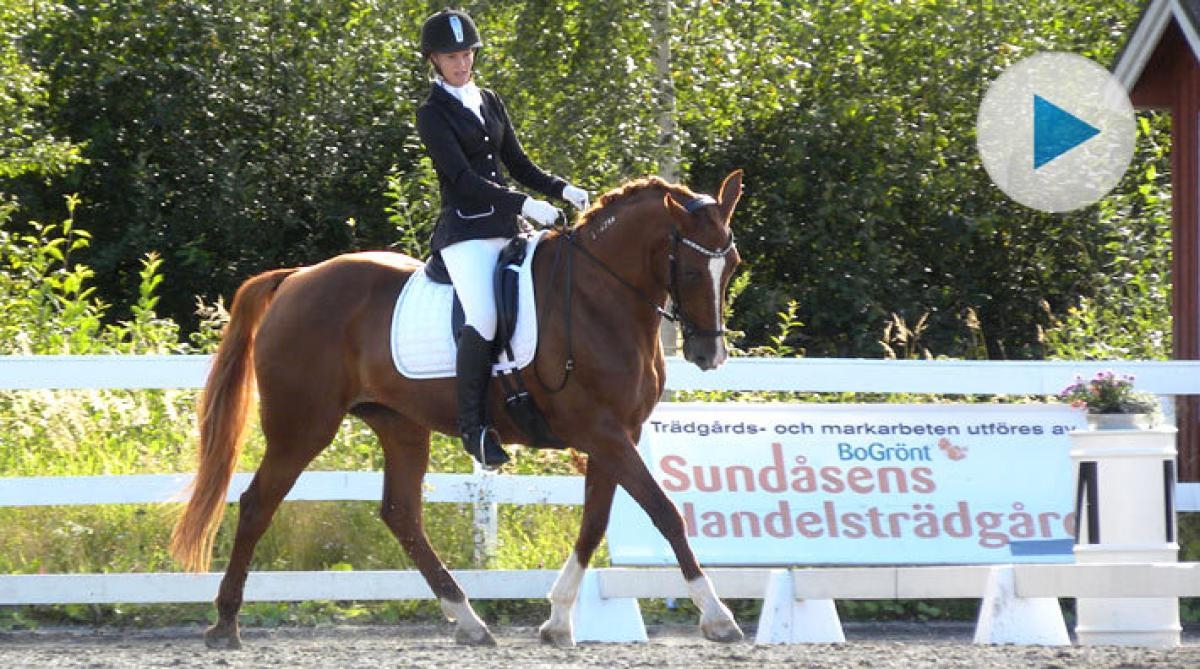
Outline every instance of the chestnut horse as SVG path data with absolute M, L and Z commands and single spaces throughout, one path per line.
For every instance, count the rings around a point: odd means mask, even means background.
M 347 413 L 359 417 L 375 431 L 385 453 L 382 519 L 411 557 L 450 620 L 456 621 L 455 640 L 464 644 L 495 644 L 493 637 L 431 545 L 422 525 L 422 482 L 428 466 L 431 430 L 455 434 L 455 379 L 408 379 L 397 373 L 389 347 L 390 320 L 399 291 L 421 263 L 401 254 L 375 252 L 343 255 L 311 267 L 270 270 L 246 281 L 238 290 L 199 405 L 199 467 L 187 506 L 172 535 L 171 554 L 191 571 L 207 571 L 256 380 L 266 451 L 251 483 L 241 498 L 234 545 L 216 600 L 219 620 L 204 634 L 209 647 L 240 647 L 238 613 L 253 551 L 279 505 L 305 467 L 330 443 Z M 676 316 L 683 326 L 685 358 L 705 370 L 715 368 L 727 358 L 723 332 L 725 290 L 739 259 L 729 221 L 741 194 L 741 170 L 727 176 L 716 199 L 650 176 L 601 196 L 571 229 L 550 231 L 541 242 L 533 266 L 540 339 L 533 366 L 545 383 L 527 384 L 554 434 L 587 457 L 582 523 L 573 549 L 550 592 L 551 614 L 539 630 L 542 641 L 560 646 L 574 646 L 570 613 L 588 562 L 605 533 L 616 486 L 620 484 L 643 509 L 671 545 L 697 608 L 704 637 L 721 642 L 742 639 L 742 633 L 699 565 L 687 541 L 682 518 L 635 451 L 642 426 L 664 390 L 665 363 L 658 335 L 662 315 Z M 522 443 L 525 437 L 502 411 L 492 412 L 504 443 Z M 499 392 L 492 392 L 493 408 L 500 408 Z M 674 306 L 671 315 L 662 308 L 669 297 Z

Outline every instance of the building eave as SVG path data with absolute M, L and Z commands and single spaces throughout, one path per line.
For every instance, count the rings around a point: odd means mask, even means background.
M 1187 41 L 1194 58 L 1200 61 L 1200 32 L 1197 25 L 1200 21 L 1200 0 L 1152 0 L 1139 18 L 1130 38 L 1118 56 L 1111 70 L 1127 91 L 1131 91 L 1140 79 L 1147 64 L 1153 55 L 1168 25 L 1174 20 Z

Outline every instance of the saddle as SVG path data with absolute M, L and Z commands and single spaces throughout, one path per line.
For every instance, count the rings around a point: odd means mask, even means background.
M 504 348 L 509 347 L 516 325 L 519 308 L 519 288 L 517 272 L 526 258 L 528 238 L 516 236 L 501 249 L 493 275 L 494 294 L 497 311 L 497 328 L 493 356 L 497 357 Z M 434 254 L 426 261 L 425 270 L 426 277 L 432 282 L 445 285 L 453 285 L 440 252 Z M 454 341 L 458 341 L 466 317 L 456 291 L 453 298 L 451 321 L 451 334 Z
M 525 386 L 512 346 L 512 341 L 516 328 L 520 304 L 519 270 L 525 261 L 529 240 L 524 236 L 516 236 L 501 249 L 493 275 L 494 294 L 497 313 L 497 329 L 492 351 L 493 361 L 501 371 L 496 374 L 504 391 L 504 405 L 507 413 L 530 440 L 531 445 L 538 448 L 565 448 L 565 444 L 551 431 L 543 415 Z M 434 253 L 427 262 L 424 271 L 429 280 L 435 283 L 453 285 L 440 253 Z M 465 316 L 460 299 L 455 291 L 450 322 L 452 337 L 456 343 L 460 338 Z

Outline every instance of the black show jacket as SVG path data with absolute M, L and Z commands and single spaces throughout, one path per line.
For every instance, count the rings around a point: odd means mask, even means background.
M 427 99 L 417 110 L 417 129 L 434 166 L 440 184 L 441 210 L 431 241 L 432 252 L 462 240 L 514 236 L 521 230 L 517 219 L 527 195 L 508 187 L 500 169 L 501 161 L 516 182 L 547 196 L 560 198 L 566 182 L 543 171 L 524 153 L 503 103 L 495 92 L 480 88 L 483 101 L 481 110 L 485 123 L 440 85 L 435 82 Z

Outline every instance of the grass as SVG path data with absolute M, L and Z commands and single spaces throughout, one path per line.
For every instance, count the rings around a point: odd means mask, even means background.
M 66 476 L 188 472 L 194 470 L 196 436 L 193 418 L 196 391 L 25 391 L 0 394 L 0 476 Z M 76 573 L 177 571 L 166 547 L 180 504 L 0 508 L 0 573 Z M 256 549 L 252 570 L 413 569 L 412 562 L 379 518 L 377 502 L 285 502 Z M 557 568 L 570 552 L 581 517 L 580 507 L 501 506 L 497 550 L 485 565 L 476 558 L 472 507 L 464 504 L 427 504 L 424 523 L 433 545 L 450 568 Z M 0 628 L 54 622 L 150 625 L 201 620 L 210 616 L 208 605 L 74 606 L 0 608 Z M 308 603 L 293 604 L 257 603 L 246 606 L 243 615 L 249 624 L 277 624 L 306 621 L 440 619 L 441 613 L 432 602 Z M 357 419 L 347 419 L 331 445 L 310 465 L 309 470 L 377 471 L 382 468 L 382 452 L 369 429 Z M 565 453 L 517 448 L 512 472 L 577 474 L 573 457 Z M 430 471 L 470 472 L 472 463 L 454 440 L 435 434 Z M 238 515 L 231 508 L 218 531 L 213 570 L 225 568 Z M 265 445 L 257 428 L 250 430 L 238 471 L 254 471 Z M 508 619 L 537 608 L 531 603 L 496 602 L 483 608 Z

